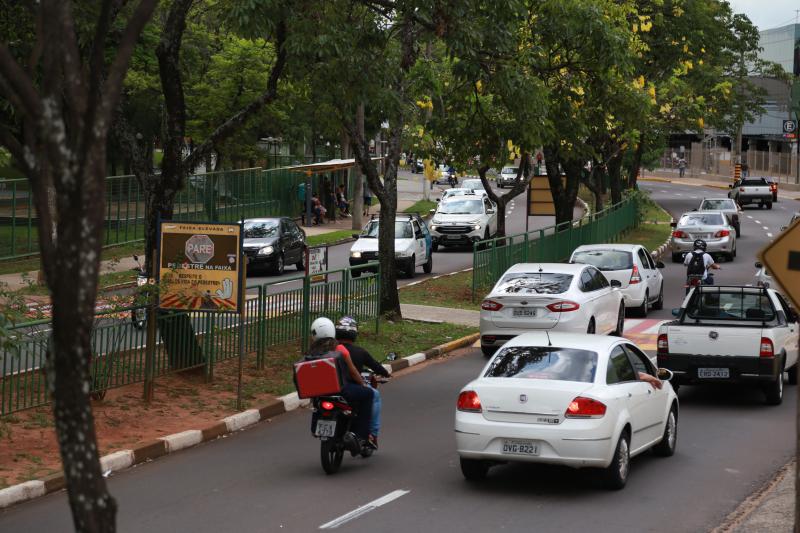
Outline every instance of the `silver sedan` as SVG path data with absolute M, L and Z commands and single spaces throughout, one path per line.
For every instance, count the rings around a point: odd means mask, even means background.
M 705 240 L 707 247 L 707 252 L 712 255 L 723 256 L 732 262 L 736 255 L 736 234 L 735 229 L 726 214 L 720 211 L 697 211 L 683 214 L 677 223 L 673 223 L 673 230 L 670 242 L 673 262 L 682 262 L 684 254 L 693 250 L 695 240 L 700 239 Z

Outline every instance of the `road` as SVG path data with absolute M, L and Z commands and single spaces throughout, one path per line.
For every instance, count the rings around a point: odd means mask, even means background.
M 553 467 L 508 465 L 493 468 L 485 482 L 473 485 L 464 481 L 459 470 L 452 432 L 455 399 L 461 386 L 478 374 L 485 361 L 477 348 L 469 348 L 446 359 L 415 367 L 383 387 L 383 430 L 380 451 L 368 461 L 346 458 L 341 473 L 327 478 L 319 466 L 318 442 L 309 435 L 309 412 L 299 410 L 242 432 L 114 475 L 108 483 L 119 504 L 119 531 L 127 532 L 310 531 L 384 496 L 386 503 L 339 526 L 342 531 L 568 531 L 649 531 L 690 532 L 710 530 L 793 456 L 796 387 L 788 387 L 782 406 L 766 407 L 758 389 L 682 387 L 677 455 L 664 459 L 647 454 L 634 459 L 627 488 L 620 492 L 604 491 L 592 471 Z M 800 208 L 797 202 L 781 201 L 771 212 L 747 210 L 743 225 L 738 260 L 725 264 L 717 279 L 729 283 L 751 283 L 755 253 L 768 240 L 766 233 L 785 224 L 791 211 Z M 1 512 L 0 528 L 3 532 L 66 531 L 72 526 L 65 494 L 57 493 Z M 720 193 L 695 187 L 643 183 L 674 215 L 694 207 L 702 196 Z M 667 290 L 666 310 L 651 314 L 650 323 L 669 318 L 669 307 L 676 306 L 683 292 L 683 267 L 668 262 L 664 272 Z

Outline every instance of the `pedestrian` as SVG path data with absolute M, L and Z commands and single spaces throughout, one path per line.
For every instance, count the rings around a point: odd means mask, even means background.
M 369 215 L 370 208 L 372 201 L 372 194 L 367 181 L 364 177 L 363 190 L 363 215 L 365 216 Z
M 686 168 L 686 161 L 682 156 L 678 161 L 679 176 L 682 178 L 684 177 Z
M 351 216 L 349 210 L 349 202 L 348 202 L 344 184 L 340 184 L 337 195 L 337 206 L 342 217 L 347 217 Z

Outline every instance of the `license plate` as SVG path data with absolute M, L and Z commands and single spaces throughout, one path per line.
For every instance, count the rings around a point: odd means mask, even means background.
M 535 456 L 539 456 L 539 447 L 538 443 L 524 440 L 504 440 L 502 450 L 504 454 Z
M 730 377 L 730 370 L 727 368 L 698 368 L 698 378 L 724 379 Z
M 318 420 L 316 427 L 315 435 L 319 437 L 333 437 L 335 433 L 336 425 L 336 421 Z
M 460 240 L 462 237 L 459 235 L 447 235 L 446 238 L 452 240 Z
M 537 313 L 535 308 L 513 308 L 513 317 L 536 317 Z

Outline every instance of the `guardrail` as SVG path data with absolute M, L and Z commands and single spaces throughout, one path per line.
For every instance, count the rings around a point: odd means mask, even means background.
M 142 382 L 177 371 L 203 368 L 207 377 L 212 379 L 216 362 L 238 357 L 240 315 L 212 313 L 205 311 L 179 312 L 160 312 L 157 318 L 157 341 L 151 367 L 147 365 L 146 327 L 140 330 L 133 327 L 130 315 L 132 307 L 98 315 L 92 333 L 91 394 L 101 398 L 108 389 Z M 312 318 L 322 315 L 334 318 L 344 315 L 354 316 L 360 321 L 374 320 L 378 329 L 380 269 L 376 262 L 365 265 L 325 272 L 325 282 L 315 282 L 307 275 L 247 288 L 258 293 L 247 298 L 245 317 L 245 354 L 255 354 L 258 369 L 265 365 L 267 348 L 301 341 L 305 347 Z M 46 355 L 50 340 L 51 322 L 42 320 L 18 325 L 11 349 L 0 350 L 0 416 L 49 403 L 46 379 Z M 351 271 L 377 267 L 377 273 L 353 277 Z M 288 281 L 298 282 L 300 287 L 280 288 Z
M 599 212 L 572 222 L 568 222 L 525 233 L 476 242 L 473 246 L 473 272 L 472 295 L 474 301 L 477 290 L 492 286 L 508 268 L 517 263 L 532 262 L 557 262 L 567 260 L 578 245 L 616 241 L 624 231 L 638 226 L 640 221 L 638 197 L 632 196 Z

